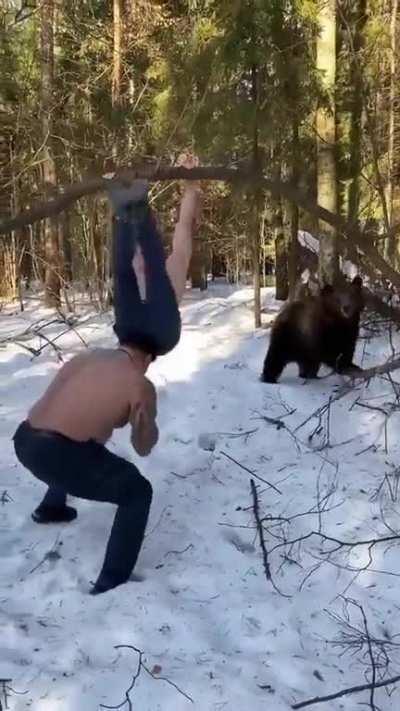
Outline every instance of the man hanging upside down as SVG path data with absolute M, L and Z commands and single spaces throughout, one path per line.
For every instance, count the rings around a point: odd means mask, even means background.
M 193 231 L 199 215 L 200 188 L 198 183 L 187 181 L 174 234 L 172 254 L 166 259 L 155 221 L 148 204 L 146 181 L 136 181 L 129 186 L 120 185 L 111 187 L 109 193 L 114 210 L 113 246 L 115 330 L 120 345 L 115 349 L 97 349 L 77 356 L 63 366 L 42 397 L 33 407 L 14 435 L 14 446 L 19 461 L 49 488 L 32 517 L 38 523 L 69 522 L 76 518 L 77 510 L 66 504 L 67 494 L 80 498 L 116 504 L 117 508 L 102 569 L 91 593 L 102 593 L 127 581 L 132 573 L 142 544 L 152 498 L 152 486 L 133 464 L 111 453 L 105 446 L 114 429 L 131 424 L 131 444 L 140 456 L 147 456 L 158 441 L 156 397 L 154 386 L 144 375 L 153 359 L 172 350 L 179 341 L 181 325 L 178 304 L 183 296 L 191 253 Z M 188 156 L 183 164 L 190 169 L 198 164 L 194 158 Z

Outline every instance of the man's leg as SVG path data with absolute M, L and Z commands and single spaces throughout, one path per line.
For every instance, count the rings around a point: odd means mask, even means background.
M 193 233 L 199 216 L 200 204 L 200 195 L 199 188 L 194 184 L 189 184 L 186 189 L 182 199 L 178 221 L 176 224 L 173 239 L 172 251 L 166 262 L 166 267 L 169 278 L 174 289 L 178 304 L 182 299 L 185 290 L 189 267 L 192 254 L 192 245 Z
M 152 487 L 134 465 L 115 455 L 101 445 L 94 442 L 80 443 L 53 433 L 47 433 L 34 429 L 25 423 L 17 432 L 14 438 L 16 453 L 21 463 L 39 479 L 48 484 L 51 490 L 57 489 L 79 498 L 95 501 L 112 503 L 118 506 L 111 532 L 102 569 L 94 589 L 94 593 L 104 592 L 128 580 L 138 557 L 143 540 L 152 497 Z
M 117 504 L 117 509 L 109 539 L 102 569 L 91 594 L 101 593 L 127 582 L 136 563 L 143 541 L 152 498 L 152 488 L 150 482 L 142 476 L 136 466 L 113 454 L 103 446 L 91 443 L 76 460 L 75 476 L 69 470 L 68 481 L 64 484 L 69 493 L 80 498 Z
M 77 512 L 75 508 L 66 505 L 67 494 L 65 487 L 61 486 L 52 480 L 52 471 L 57 471 L 58 465 L 57 458 L 50 457 L 50 461 L 46 461 L 47 457 L 43 457 L 35 455 L 35 451 L 37 447 L 38 432 L 31 427 L 28 422 L 23 422 L 18 428 L 13 438 L 17 457 L 21 463 L 43 482 L 48 485 L 47 491 L 41 502 L 32 514 L 33 520 L 38 523 L 53 523 L 70 522 L 77 517 Z M 44 472 L 44 477 L 36 473 L 37 469 Z
M 121 205 L 121 199 L 128 199 L 126 188 L 121 188 L 122 198 L 115 188 L 111 194 L 116 212 L 113 235 L 114 295 L 115 323 L 114 329 L 120 342 L 134 344 L 158 355 L 168 352 L 176 345 L 180 336 L 180 316 L 174 291 L 167 273 L 165 256 L 161 238 L 157 230 L 154 218 L 144 198 Z
M 150 482 L 144 478 L 133 464 L 119 460 L 115 465 L 115 470 L 111 473 L 112 487 L 117 486 L 119 490 L 118 499 L 123 499 L 116 512 L 106 551 L 102 569 L 91 593 L 96 594 L 104 592 L 126 582 L 129 578 L 135 566 L 144 538 L 152 497 L 152 488 Z M 122 498 L 120 492 L 124 492 Z
M 180 303 L 184 293 L 188 276 L 189 265 L 192 254 L 192 243 L 193 235 L 196 231 L 200 221 L 201 203 L 201 189 L 199 181 L 185 181 L 185 190 L 181 201 L 178 220 L 176 224 L 173 240 L 172 251 L 167 260 L 167 272 L 174 289 L 176 296 L 177 302 Z M 191 154 L 184 153 L 178 159 L 178 165 L 191 169 L 199 166 L 199 161 L 197 157 Z

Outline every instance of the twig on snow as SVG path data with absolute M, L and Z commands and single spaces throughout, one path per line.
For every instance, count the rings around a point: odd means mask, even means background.
M 36 566 L 29 571 L 28 575 L 32 574 L 42 566 L 45 561 L 50 560 L 57 560 L 61 557 L 56 548 L 63 544 L 60 540 L 60 535 L 58 535 L 54 543 L 52 548 L 48 551 L 46 553 L 42 559 Z
M 193 548 L 194 548 L 194 545 L 191 543 L 182 550 L 175 550 L 167 551 L 164 556 L 165 557 L 169 556 L 170 555 L 180 555 L 184 553 Z
M 115 649 L 130 649 L 138 654 L 138 662 L 136 671 L 128 688 L 125 692 L 125 699 L 117 705 L 110 705 L 100 704 L 101 708 L 115 711 L 122 708 L 127 704 L 128 711 L 132 711 L 133 708 L 130 694 L 135 686 L 138 679 L 141 673 L 142 669 L 150 676 L 154 679 L 165 682 L 174 688 L 191 703 L 194 703 L 193 699 L 185 692 L 177 686 L 174 682 L 167 678 L 157 675 L 147 667 L 143 660 L 144 652 L 132 645 L 121 644 L 115 646 Z
M 275 490 L 278 494 L 282 495 L 282 492 L 273 484 L 258 475 L 253 471 L 248 468 L 244 465 L 239 462 L 230 455 L 223 451 L 220 451 L 221 454 L 229 459 L 236 464 L 245 471 L 253 476 L 257 479 L 268 485 L 271 488 Z
M 13 500 L 7 490 L 4 490 L 1 495 L 0 498 L 0 503 L 3 505 L 7 503 L 13 502 Z

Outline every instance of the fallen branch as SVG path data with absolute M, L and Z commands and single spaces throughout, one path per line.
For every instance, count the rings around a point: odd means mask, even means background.
M 275 591 L 281 595 L 281 596 L 289 599 L 291 597 L 283 592 L 277 587 L 272 578 L 268 558 L 268 553 L 266 547 L 262 523 L 262 519 L 260 517 L 257 490 L 253 479 L 250 480 L 253 502 L 253 510 L 255 519 L 263 557 L 263 562 L 266 578 L 272 585 Z
M 370 659 L 372 676 L 371 684 L 370 703 L 371 711 L 377 711 L 374 698 L 374 694 L 376 687 L 376 664 L 372 647 L 371 639 L 370 635 L 366 616 L 362 605 L 353 600 L 353 604 L 354 604 L 358 607 L 362 615 L 365 632 L 366 640 L 367 640 L 368 654 Z
M 83 319 L 74 323 L 73 320 L 60 314 L 58 318 L 54 318 L 47 322 L 41 319 L 37 322 L 32 324 L 19 334 L 14 334 L 10 336 L 0 339 L 0 348 L 12 343 L 27 351 L 34 357 L 38 357 L 49 346 L 54 350 L 59 361 L 63 362 L 62 350 L 56 342 L 64 336 L 72 331 L 86 348 L 88 348 L 88 344 L 77 329 L 79 326 L 86 325 L 91 319 L 91 317 Z M 45 334 L 44 330 L 55 325 L 64 325 L 67 327 L 52 338 Z M 44 343 L 37 348 L 24 342 L 31 341 L 35 338 L 41 339 Z
M 400 308 L 391 305 L 384 301 L 381 297 L 373 293 L 369 288 L 363 287 L 363 293 L 365 300 L 366 307 L 373 311 L 390 320 L 396 323 L 396 324 L 400 324 Z
M 336 546 L 325 552 L 324 555 L 330 555 L 342 548 L 354 548 L 360 546 L 368 546 L 370 550 L 380 543 L 393 543 L 400 540 L 400 533 L 390 536 L 385 536 L 381 538 L 375 538 L 357 541 L 346 541 L 324 534 L 319 531 L 309 531 L 308 533 L 291 540 L 285 540 L 275 546 L 272 550 L 273 551 L 283 546 L 291 546 L 309 539 L 313 536 L 316 536 L 325 541 L 336 544 Z
M 261 550 L 262 550 L 263 562 L 266 578 L 269 581 L 271 581 L 271 574 L 266 547 L 263 528 L 262 523 L 259 512 L 259 505 L 256 486 L 253 479 L 250 480 L 251 489 L 253 500 L 253 510 L 258 532 Z
M 305 582 L 323 565 L 331 565 L 339 569 L 359 574 L 371 568 L 373 561 L 373 551 L 379 544 L 393 544 L 400 541 L 400 533 L 396 533 L 392 536 L 362 540 L 341 540 L 325 534 L 321 531 L 313 530 L 293 538 L 288 537 L 283 526 L 281 532 L 279 529 L 282 524 L 289 524 L 296 516 L 286 519 L 279 517 L 264 517 L 262 521 L 264 529 L 277 543 L 270 547 L 268 551 L 269 560 L 272 561 L 275 554 L 283 555 L 287 558 L 293 558 L 292 550 L 298 550 L 299 554 L 306 543 L 316 536 L 322 543 L 317 553 L 307 548 L 306 553 L 318 562 L 307 573 L 300 586 L 300 591 L 304 586 Z M 358 547 L 366 548 L 367 559 L 365 563 L 356 567 L 348 564 L 344 565 L 338 560 L 337 555 L 348 555 Z M 326 512 L 321 509 L 321 513 Z
M 400 675 L 385 680 L 379 681 L 374 684 L 370 683 L 351 687 L 329 695 L 316 697 L 309 699 L 305 701 L 292 704 L 291 709 L 301 709 L 309 706 L 343 697 L 343 696 L 355 693 L 359 693 L 363 691 L 385 687 L 400 681 Z
M 321 418 L 331 406 L 331 405 L 344 397 L 351 392 L 353 385 L 358 381 L 367 381 L 379 375 L 389 374 L 394 371 L 400 368 L 400 357 L 391 359 L 382 364 L 381 365 L 358 371 L 354 371 L 350 374 L 345 374 L 345 376 L 349 378 L 349 382 L 339 389 L 337 393 L 329 399 L 328 403 L 326 403 L 318 408 L 314 411 L 294 429 L 294 434 L 302 428 L 315 417 Z M 353 405 L 357 404 L 357 400 Z
M 13 694 L 18 695 L 24 695 L 28 694 L 28 690 L 23 692 L 17 691 L 10 686 L 12 679 L 8 678 L 0 678 L 0 685 L 2 698 L 2 701 L 0 700 L 0 708 L 2 711 L 3 707 L 2 702 L 4 700 L 4 709 L 9 709 L 8 702 L 9 697 Z
M 400 368 L 400 357 L 394 358 L 396 359 L 391 359 L 384 364 L 367 369 L 355 372 L 351 374 L 351 380 L 368 380 L 378 375 L 382 375 L 387 374 L 391 372 Z
M 120 703 L 116 705 L 111 705 L 99 704 L 100 708 L 117 710 L 123 708 L 127 704 L 129 711 L 132 711 L 132 701 L 130 697 L 131 692 L 135 686 L 136 682 L 140 675 L 142 668 L 142 660 L 143 652 L 136 648 L 129 645 L 117 645 L 114 649 L 125 648 L 129 648 L 133 650 L 138 653 L 138 664 L 137 669 L 135 673 L 132 678 L 131 682 L 129 686 L 125 692 L 125 699 Z
M 374 658 L 374 663 L 380 674 L 380 680 L 389 674 L 389 665 L 391 664 L 390 651 L 395 650 L 397 654 L 400 648 L 400 643 L 397 641 L 398 635 L 396 634 L 389 636 L 384 633 L 382 637 L 372 636 L 369 631 L 365 615 L 359 602 L 354 599 L 343 597 L 344 607 L 345 613 L 343 617 L 333 612 L 327 610 L 328 615 L 335 623 L 339 624 L 340 630 L 339 636 L 333 640 L 327 640 L 334 648 L 342 650 L 338 653 L 342 656 L 346 653 L 353 655 L 359 654 L 361 659 L 365 660 L 366 656 L 371 657 L 371 651 Z M 350 606 L 357 608 L 360 612 L 363 620 L 362 628 L 356 625 L 350 618 L 349 611 Z

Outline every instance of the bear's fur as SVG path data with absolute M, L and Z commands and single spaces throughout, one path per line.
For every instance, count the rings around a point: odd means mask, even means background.
M 316 378 L 322 362 L 341 374 L 359 368 L 352 362 L 359 331 L 360 316 L 364 306 L 361 277 L 356 276 L 351 283 L 347 282 L 337 287 L 326 286 L 315 296 L 305 293 L 296 300 L 284 306 L 277 317 L 272 329 L 269 347 L 264 363 L 261 379 L 267 383 L 275 383 L 288 363 L 295 362 L 299 365 L 299 376 L 303 378 Z

